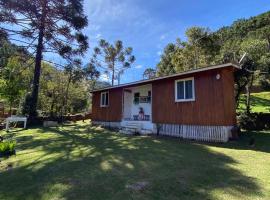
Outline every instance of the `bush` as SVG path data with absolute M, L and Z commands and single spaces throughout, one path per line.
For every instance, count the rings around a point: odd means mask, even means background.
M 15 150 L 16 142 L 14 141 L 3 141 L 5 142 L 0 142 L 0 154 L 1 158 L 3 156 L 7 156 L 15 154 Z
M 239 124 L 241 128 L 248 130 L 261 130 L 265 129 L 270 128 L 270 114 L 268 113 L 251 113 L 249 114 L 245 113 L 241 113 L 241 114 L 238 119 Z

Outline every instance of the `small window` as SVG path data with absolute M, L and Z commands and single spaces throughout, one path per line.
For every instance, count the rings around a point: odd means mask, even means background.
M 102 92 L 101 95 L 101 101 L 100 99 L 101 102 L 100 103 L 101 107 L 105 107 L 109 106 L 109 92 Z
M 140 93 L 138 92 L 136 93 L 134 93 L 134 104 L 139 104 L 140 98 Z
M 150 103 L 151 102 L 151 98 L 152 96 L 151 91 L 148 91 L 148 102 Z
M 189 101 L 194 101 L 195 99 L 194 82 L 194 78 L 189 78 L 185 79 L 177 80 L 175 82 L 175 100 L 176 102 Z

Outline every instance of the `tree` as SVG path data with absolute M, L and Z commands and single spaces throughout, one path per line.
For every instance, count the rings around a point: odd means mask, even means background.
M 250 111 L 250 90 L 252 87 L 253 86 L 256 72 L 257 70 L 257 74 L 260 74 L 260 70 L 264 68 L 264 67 L 260 65 L 264 65 L 265 64 L 261 62 L 261 56 L 265 54 L 269 51 L 268 46 L 268 41 L 264 40 L 256 39 L 249 38 L 242 42 L 241 46 L 241 50 L 242 50 L 247 53 L 248 57 L 248 58 L 250 61 L 250 65 L 248 69 L 246 69 L 250 74 L 249 79 L 248 77 L 248 82 L 246 85 L 246 111 L 249 115 Z
M 42 72 L 40 82 L 40 87 L 38 109 L 39 113 L 44 116 L 57 117 L 61 117 L 65 114 L 72 113 L 72 114 L 80 112 L 85 112 L 90 101 L 90 95 L 88 89 L 88 80 L 85 80 L 84 73 L 82 79 L 80 74 L 79 79 L 75 78 L 75 71 L 70 80 L 70 74 L 66 71 L 57 69 L 56 67 L 46 62 L 42 62 Z M 67 83 L 70 81 L 68 88 L 68 93 L 67 90 Z
M 174 54 L 176 50 L 176 45 L 172 43 L 169 43 L 164 49 L 164 53 L 162 54 L 160 62 L 157 65 L 157 76 L 163 76 L 173 74 L 176 72 L 175 68 L 172 62 L 172 59 Z
M 156 77 L 156 70 L 152 68 L 148 68 L 144 71 L 143 75 L 143 79 L 152 79 Z
M 90 63 L 86 65 L 84 69 L 84 74 L 86 79 L 89 84 L 89 90 L 91 91 L 95 88 L 97 84 L 97 80 L 100 76 L 100 72 L 97 70 L 95 66 Z
M 41 69 L 41 64 L 44 53 L 57 53 L 70 63 L 73 63 L 73 57 L 82 55 L 88 49 L 87 37 L 80 31 L 87 26 L 87 19 L 83 12 L 83 0 L 26 0 L 22 1 L 18 0 L 0 0 L 0 22 L 4 22 L 0 29 L 2 34 L 8 34 L 10 40 L 13 40 L 21 44 L 20 46 L 30 50 L 35 57 L 35 66 L 32 91 L 31 96 L 31 109 L 29 115 L 33 117 L 37 115 L 37 107 L 39 88 Z M 17 27 L 12 29 L 7 28 L 6 24 Z M 20 37 L 22 39 L 13 38 L 14 34 Z
M 118 78 L 118 85 L 120 82 L 120 77 L 124 72 L 126 69 L 130 68 L 132 63 L 135 61 L 135 57 L 132 53 L 133 49 L 130 47 L 124 48 L 122 41 L 118 40 L 113 44 L 108 43 L 105 39 L 101 39 L 99 43 L 99 46 L 94 48 L 94 54 L 90 61 L 90 64 L 98 68 L 102 68 L 108 76 L 109 74 L 111 78 L 111 84 L 114 85 L 114 81 Z
M 23 76 L 21 71 L 20 71 L 16 69 L 18 65 L 20 65 L 22 61 L 21 60 L 19 56 L 16 56 L 9 58 L 7 63 L 4 69 L 1 74 L 0 83 L 0 96 L 5 99 L 6 99 L 9 105 L 11 112 L 11 108 L 16 104 L 18 105 L 21 97 L 26 91 L 28 85 Z
M 196 68 L 212 64 L 216 55 L 219 51 L 219 46 L 216 42 L 216 36 L 210 32 L 209 28 L 197 27 L 192 27 L 187 29 L 186 33 L 187 41 L 183 41 L 178 38 L 175 43 L 171 43 L 166 46 L 163 54 L 160 61 L 157 66 L 157 72 L 159 76 L 172 74 L 175 73 L 185 71 Z
M 67 105 L 69 94 L 70 84 L 78 82 L 82 80 L 84 76 L 83 72 L 84 72 L 80 65 L 80 63 L 73 63 L 75 64 L 70 64 L 66 66 L 65 67 L 64 73 L 67 75 L 67 81 L 65 90 L 65 94 L 62 103 L 62 109 L 61 117 L 62 115 L 67 113 Z

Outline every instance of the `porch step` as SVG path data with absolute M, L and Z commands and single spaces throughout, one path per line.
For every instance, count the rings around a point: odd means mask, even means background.
M 127 122 L 126 124 L 121 126 L 121 131 L 119 132 L 123 133 L 128 134 L 133 134 L 137 132 L 140 132 L 142 127 L 142 124 L 134 122 Z
M 123 134 L 129 135 L 133 135 L 134 134 L 134 130 L 132 131 L 133 130 L 121 129 L 119 132 Z
M 139 132 L 143 135 L 148 135 L 153 134 L 153 131 L 152 130 L 144 129 L 143 129 Z

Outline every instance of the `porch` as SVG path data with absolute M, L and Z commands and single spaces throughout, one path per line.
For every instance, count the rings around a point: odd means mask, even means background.
M 153 132 L 154 126 L 152 122 L 152 87 L 151 83 L 146 85 L 134 87 L 126 88 L 123 89 L 123 116 L 121 124 L 121 129 L 133 132 L 148 133 Z

